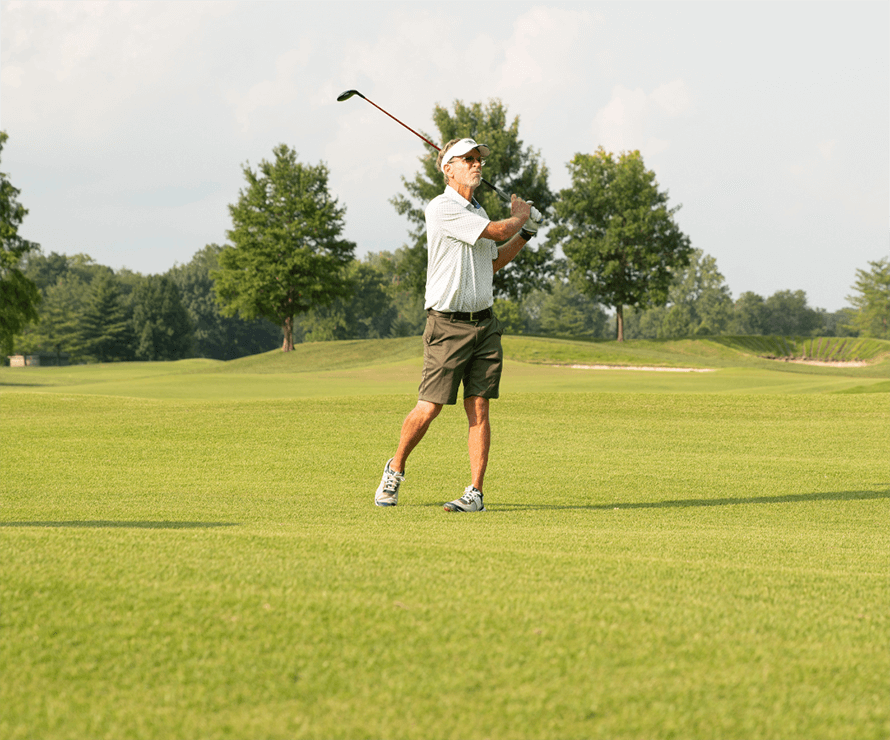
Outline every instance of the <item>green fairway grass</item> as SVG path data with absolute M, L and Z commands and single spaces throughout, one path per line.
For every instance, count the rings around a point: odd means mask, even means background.
M 411 458 L 397 508 L 377 509 L 372 496 L 414 399 L 420 369 L 417 339 L 322 344 L 225 363 L 205 361 L 0 370 L 0 663 L 0 738 L 858 738 L 882 740 L 890 736 L 890 581 L 890 397 L 885 343 L 877 345 L 866 367 L 815 367 L 765 360 L 743 342 L 591 343 L 509 337 L 502 398 L 492 404 L 493 444 L 483 514 L 446 514 L 440 506 L 467 485 L 466 421 L 460 407 L 445 409 Z M 599 363 L 713 369 L 704 373 L 571 369 Z
M 839 363 L 831 368 L 764 359 L 755 352 L 775 352 L 779 339 L 755 337 L 668 341 L 590 342 L 511 336 L 504 339 L 507 368 L 502 382 L 505 395 L 514 392 L 771 392 L 784 393 L 863 392 L 884 389 L 890 376 L 890 341 L 860 340 L 843 345 L 851 352 L 835 355 L 841 360 L 868 359 L 865 367 L 849 367 Z M 15 391 L 30 389 L 53 393 L 79 393 L 163 399 L 238 399 L 319 397 L 353 395 L 415 394 L 422 364 L 422 345 L 419 337 L 388 340 L 350 341 L 297 345 L 291 353 L 276 351 L 227 362 L 197 359 L 166 363 L 132 363 L 36 368 L 0 368 L 0 390 Z M 592 366 L 606 366 L 612 369 L 586 369 Z M 630 371 L 631 367 L 655 369 Z

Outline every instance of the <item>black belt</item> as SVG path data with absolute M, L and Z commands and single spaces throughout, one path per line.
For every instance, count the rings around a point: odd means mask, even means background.
M 494 315 L 491 307 L 483 310 L 474 312 L 445 312 L 429 309 L 428 313 L 435 316 L 445 318 L 454 321 L 476 322 L 485 320 L 490 318 Z

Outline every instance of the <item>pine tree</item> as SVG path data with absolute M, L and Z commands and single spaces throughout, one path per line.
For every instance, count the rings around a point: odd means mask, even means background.
M 101 273 L 92 282 L 82 317 L 80 334 L 84 351 L 100 362 L 122 361 L 132 359 L 133 355 L 131 338 L 132 331 L 128 313 L 123 303 L 120 290 L 111 271 Z
M 133 292 L 133 306 L 132 329 L 136 340 L 135 359 L 153 361 L 182 359 L 191 355 L 193 345 L 192 328 L 188 313 L 182 302 L 176 285 L 168 276 L 148 276 Z

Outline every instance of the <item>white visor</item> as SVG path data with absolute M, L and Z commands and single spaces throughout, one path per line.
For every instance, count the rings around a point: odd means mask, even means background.
M 454 157 L 461 156 L 466 154 L 474 149 L 478 149 L 482 158 L 488 157 L 490 153 L 490 148 L 483 144 L 479 144 L 474 140 L 470 138 L 465 138 L 458 141 L 447 150 L 443 156 L 441 165 L 443 173 L 445 164 L 449 162 Z

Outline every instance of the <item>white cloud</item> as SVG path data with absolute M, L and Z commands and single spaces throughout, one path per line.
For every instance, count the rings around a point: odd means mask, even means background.
M 665 119 L 679 117 L 692 109 L 692 94 L 687 84 L 681 78 L 658 86 L 649 94 L 640 88 L 630 89 L 620 85 L 614 87 L 610 101 L 596 113 L 593 123 L 594 148 L 601 145 L 609 151 L 626 151 L 639 149 L 645 154 L 657 154 L 670 148 L 670 139 L 661 135 Z
M 2 79 L 14 87 L 15 124 L 37 138 L 46 129 L 54 129 L 61 120 L 68 130 L 100 138 L 125 115 L 150 107 L 153 100 L 164 98 L 201 72 L 193 57 L 201 52 L 197 42 L 208 19 L 227 14 L 231 2 L 43 2 L 4 3 L 3 7 L 3 38 L 1 64 L 21 71 Z M 22 74 L 29 84 L 15 86 Z M 13 110 L 13 101 L 7 101 L 7 110 Z
M 399 90 L 402 98 L 430 97 L 434 99 L 442 77 L 448 74 L 462 74 L 459 60 L 463 54 L 462 50 L 469 46 L 472 52 L 472 39 L 461 24 L 442 23 L 435 13 L 418 4 L 416 13 L 381 13 L 380 19 L 386 27 L 386 33 L 364 34 L 350 38 L 350 43 L 337 48 L 339 63 L 332 74 L 347 82 L 346 87 L 356 87 L 372 98 L 382 90 Z M 386 9 L 387 4 L 381 4 L 381 9 Z
M 233 108 L 236 120 L 243 133 L 251 130 L 251 124 L 257 114 L 265 114 L 267 109 L 289 104 L 297 97 L 301 90 L 300 82 L 303 78 L 313 50 L 313 45 L 305 40 L 299 40 L 297 47 L 290 49 L 279 56 L 275 64 L 275 79 L 264 79 L 254 84 L 244 93 L 240 93 L 236 90 L 230 90 L 225 97 Z
M 565 75 L 576 76 L 577 70 L 566 64 L 566 55 L 570 54 L 578 39 L 589 33 L 594 24 L 593 14 L 582 11 L 571 11 L 554 8 L 536 7 L 515 20 L 512 34 L 501 42 L 503 62 L 496 73 L 497 86 L 503 89 L 532 88 L 542 85 L 563 85 Z
M 568 10 L 556 7 L 536 7 L 516 18 L 511 35 L 496 42 L 498 64 L 492 70 L 489 84 L 503 96 L 508 96 L 525 110 L 567 94 L 577 94 L 578 89 L 584 87 L 592 71 L 587 58 L 589 45 L 604 21 L 598 14 L 588 11 Z
M 338 89 L 326 88 L 326 94 L 334 96 L 344 88 L 356 87 L 399 117 L 412 115 L 413 127 L 429 128 L 430 114 L 435 103 L 449 108 L 454 101 L 475 102 L 499 98 L 507 104 L 510 112 L 532 117 L 552 100 L 581 85 L 591 71 L 585 60 L 587 44 L 599 26 L 599 17 L 595 13 L 537 6 L 515 18 L 507 36 L 483 30 L 467 30 L 465 18 L 458 16 L 443 17 L 417 3 L 411 13 L 381 13 L 381 21 L 387 28 L 387 33 L 355 37 L 341 49 L 338 67 L 333 74 L 344 82 Z
M 648 96 L 642 89 L 631 90 L 619 85 L 614 88 L 610 102 L 598 112 L 594 121 L 594 141 L 608 150 L 615 151 L 631 150 L 640 148 L 643 142 L 646 118 L 650 107 Z

